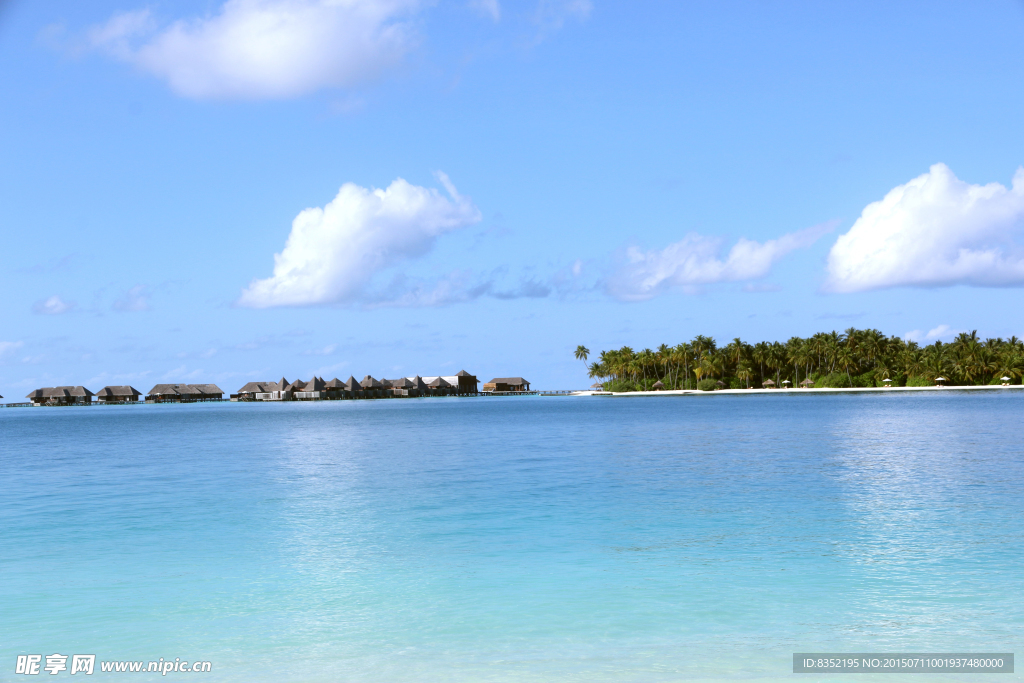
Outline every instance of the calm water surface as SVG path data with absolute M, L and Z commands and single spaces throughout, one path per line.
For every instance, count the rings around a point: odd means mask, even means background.
M 815 680 L 790 673 L 793 651 L 1024 651 L 1024 473 L 1024 394 L 949 394 L 717 396 L 666 398 L 498 398 L 328 402 L 311 404 L 220 404 L 0 410 L 0 680 L 12 680 L 17 653 L 95 653 L 99 660 L 203 659 L 214 662 L 208 681 L 530 681 Z M 930 677 L 934 680 L 1021 680 L 1007 674 Z M 882 676 L 848 676 L 864 683 Z

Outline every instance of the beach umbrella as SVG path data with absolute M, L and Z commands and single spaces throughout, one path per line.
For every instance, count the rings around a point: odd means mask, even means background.
M 763 382 L 763 386 L 766 387 L 770 386 L 774 386 L 775 384 L 773 380 L 768 379 Z
M 1004 376 L 1000 378 L 1003 381 L 1010 381 L 1011 378 L 1009 377 Z
M 661 381 L 658 381 L 651 387 L 655 390 L 664 390 L 665 386 Z

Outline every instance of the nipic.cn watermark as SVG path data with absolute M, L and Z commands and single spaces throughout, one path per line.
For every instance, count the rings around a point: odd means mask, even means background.
M 15 674 L 24 675 L 37 675 L 42 674 L 57 675 L 63 673 L 71 675 L 79 674 L 92 675 L 97 669 L 96 654 L 79 654 L 67 655 L 55 653 L 50 655 L 30 654 L 17 656 Z M 161 658 L 157 660 L 143 661 L 99 661 L 98 671 L 105 673 L 133 673 L 146 672 L 164 675 L 171 673 L 203 673 L 212 671 L 212 663 L 208 661 L 193 661 L 176 658 L 172 660 Z

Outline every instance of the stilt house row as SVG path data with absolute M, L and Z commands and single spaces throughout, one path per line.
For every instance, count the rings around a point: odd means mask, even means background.
M 336 378 L 328 381 L 314 376 L 309 382 L 299 380 L 290 383 L 284 376 L 277 382 L 249 382 L 231 396 L 231 400 L 244 401 L 338 400 L 344 399 L 463 395 L 469 395 L 478 393 L 478 381 L 476 377 L 462 370 L 453 376 L 408 377 L 396 379 L 376 379 L 369 374 L 360 381 L 351 376 L 346 382 Z
M 35 390 L 26 396 L 34 405 L 91 405 L 94 397 L 97 403 L 113 404 L 126 403 L 138 403 L 142 398 L 143 394 L 133 387 L 125 385 L 105 387 L 95 394 L 83 386 L 46 387 Z M 150 403 L 173 402 L 191 402 L 223 399 L 223 391 L 214 384 L 157 384 L 145 397 L 145 402 Z

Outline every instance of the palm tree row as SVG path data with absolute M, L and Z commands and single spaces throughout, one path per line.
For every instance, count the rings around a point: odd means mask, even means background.
M 598 361 L 588 365 L 589 377 L 601 379 L 606 389 L 640 390 L 649 388 L 659 381 L 669 389 L 763 386 L 770 379 L 776 387 L 787 383 L 796 386 L 809 381 L 818 387 L 879 386 L 886 380 L 897 386 L 931 386 L 941 377 L 946 385 L 970 385 L 999 383 L 1004 376 L 1017 383 L 1024 374 L 1024 342 L 1015 337 L 979 339 L 976 331 L 960 333 L 952 343 L 937 342 L 923 347 L 915 342 L 896 337 L 887 337 L 878 330 L 849 328 L 844 333 L 822 332 L 807 338 L 792 337 L 786 343 L 761 341 L 752 345 L 737 338 L 720 348 L 712 337 L 700 336 L 675 346 L 662 345 L 656 350 L 646 348 L 638 352 L 629 347 L 601 352 Z M 590 350 L 580 345 L 575 357 L 586 362 Z

